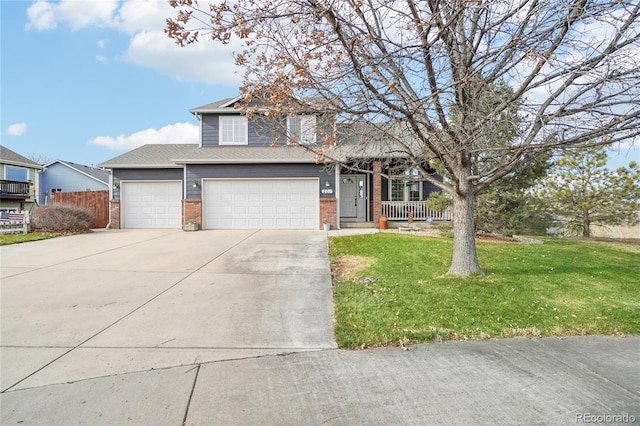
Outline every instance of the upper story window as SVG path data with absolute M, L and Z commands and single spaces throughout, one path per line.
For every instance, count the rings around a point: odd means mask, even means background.
M 248 145 L 248 121 L 246 117 L 242 116 L 219 116 L 219 145 Z
M 291 143 L 306 144 L 316 144 L 316 115 L 300 115 L 298 116 L 293 116 L 287 117 L 287 126 L 288 138 Z
M 7 180 L 24 182 L 28 182 L 28 170 L 27 168 L 5 165 L 5 179 Z

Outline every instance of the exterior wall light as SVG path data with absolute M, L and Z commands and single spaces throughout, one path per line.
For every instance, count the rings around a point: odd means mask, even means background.
M 194 180 L 192 184 L 193 189 L 194 188 L 198 188 L 199 187 L 198 182 Z
M 329 180 L 326 180 L 325 183 L 324 187 L 321 191 L 322 194 L 333 194 L 333 189 L 331 188 L 331 184 Z

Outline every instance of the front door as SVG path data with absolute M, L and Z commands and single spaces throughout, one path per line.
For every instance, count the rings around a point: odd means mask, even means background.
M 366 213 L 367 190 L 366 185 L 366 175 L 342 175 L 340 181 L 340 214 L 341 220 L 350 221 L 365 221 Z

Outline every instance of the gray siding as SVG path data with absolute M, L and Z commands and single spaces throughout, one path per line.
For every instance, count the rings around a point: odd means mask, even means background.
M 182 168 L 178 169 L 113 169 L 113 182 L 119 186 L 113 189 L 113 199 L 115 200 L 120 199 L 120 192 L 119 187 L 120 181 L 125 180 L 155 181 L 158 180 L 183 180 L 184 172 Z
M 286 119 L 268 120 L 256 119 L 258 120 L 249 120 L 248 125 L 248 141 L 250 146 L 271 146 L 275 144 L 286 144 Z
M 432 183 L 426 181 L 424 182 L 423 183 L 423 199 L 427 199 L 431 193 L 440 191 L 440 189 Z M 438 175 L 438 180 L 442 181 L 442 177 Z
M 335 182 L 333 170 L 326 170 L 323 165 L 309 164 L 248 164 L 246 165 L 191 165 L 187 166 L 187 198 L 201 198 L 201 183 L 202 179 L 222 178 L 233 179 L 286 178 L 299 178 L 310 177 L 319 178 L 320 182 L 319 194 L 321 198 L 334 198 L 336 194 L 322 194 L 321 192 L 325 187 L 325 182 L 329 181 L 331 188 L 335 190 Z M 192 184 L 195 180 L 199 185 L 194 188 Z
M 248 121 L 248 146 L 270 146 L 274 144 L 286 144 L 286 133 L 287 125 L 286 118 L 279 118 L 270 120 L 256 119 Z M 219 114 L 208 114 L 202 116 L 202 147 L 219 146 Z M 317 142 L 321 145 L 327 136 L 333 134 L 333 129 L 328 117 L 317 116 L 317 125 L 318 129 Z
M 219 128 L 218 115 L 202 115 L 202 146 L 217 146 L 219 143 Z
M 275 135 L 279 134 L 284 129 L 286 129 L 286 120 L 284 124 L 280 121 L 273 121 L 269 124 L 262 120 L 248 120 L 248 146 L 270 146 L 276 141 L 280 143 L 284 142 L 284 139 L 279 140 Z M 219 115 L 208 115 L 202 116 L 202 146 L 206 147 L 219 146 Z

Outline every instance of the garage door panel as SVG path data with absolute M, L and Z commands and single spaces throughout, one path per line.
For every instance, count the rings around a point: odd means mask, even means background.
M 178 181 L 168 182 L 123 182 L 121 186 L 121 227 L 126 228 L 181 228 L 182 200 L 182 184 Z
M 264 226 L 260 218 L 254 218 L 247 220 L 246 223 L 247 228 L 259 228 L 262 226 Z
M 317 229 L 319 220 L 319 191 L 317 179 L 309 179 L 231 180 L 205 180 L 203 188 L 203 211 L 204 227 L 208 229 L 237 228 L 253 229 L 268 228 L 297 229 Z

